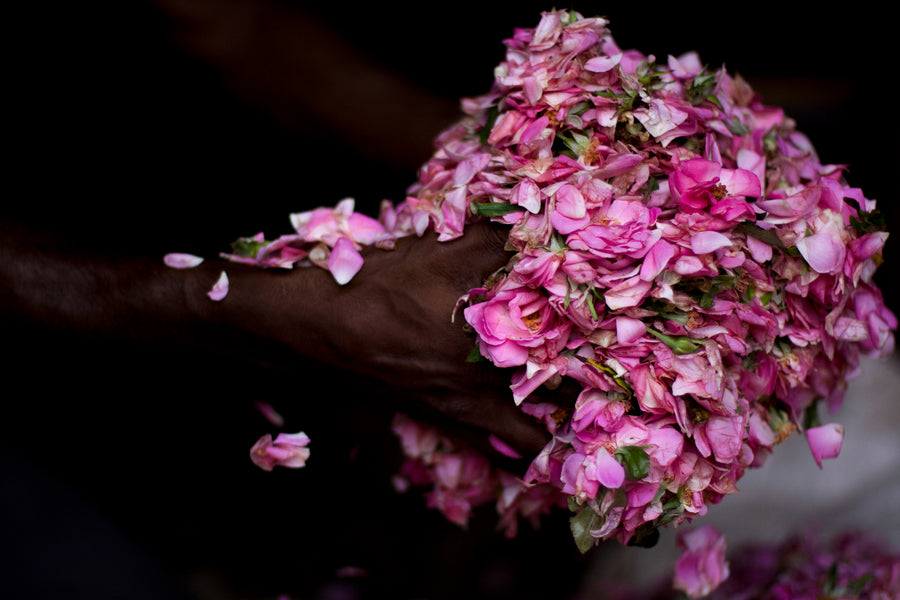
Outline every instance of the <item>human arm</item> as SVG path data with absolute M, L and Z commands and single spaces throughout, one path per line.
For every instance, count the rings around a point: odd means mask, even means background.
M 0 242 L 0 304 L 4 318 L 79 334 L 180 347 L 191 346 L 211 352 L 238 356 L 279 369 L 295 369 L 314 360 L 391 391 L 396 407 L 445 427 L 486 447 L 487 433 L 493 433 L 527 457 L 536 454 L 545 443 L 546 432 L 514 406 L 509 388 L 509 374 L 490 365 L 465 362 L 476 341 L 466 330 L 462 319 L 450 320 L 458 298 L 507 261 L 501 232 L 486 224 L 473 225 L 459 241 L 439 242 L 434 234 L 400 240 L 393 251 L 368 249 L 364 267 L 348 285 L 338 286 L 327 271 L 315 267 L 277 271 L 212 259 L 193 269 L 177 270 L 166 267 L 159 258 L 87 254 L 55 237 L 49 238 L 5 223 Z M 206 294 L 223 269 L 229 275 L 231 291 L 217 303 Z

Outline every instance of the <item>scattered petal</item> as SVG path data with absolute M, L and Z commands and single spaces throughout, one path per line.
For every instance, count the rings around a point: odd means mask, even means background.
M 352 240 L 345 237 L 340 237 L 332 249 L 329 255 L 327 263 L 328 267 L 334 278 L 340 285 L 344 285 L 350 281 L 360 270 L 364 261 Z
M 522 458 L 521 454 L 520 454 L 505 442 L 493 434 L 489 434 L 488 440 L 493 448 L 505 456 L 516 459 Z
M 229 280 L 225 271 L 222 271 L 217 281 L 216 282 L 207 294 L 209 298 L 215 301 L 220 301 L 225 298 L 229 290 Z
M 290 468 L 303 468 L 310 455 L 310 450 L 306 447 L 311 440 L 303 431 L 295 434 L 280 433 L 273 441 L 271 434 L 264 434 L 252 447 L 250 451 L 250 457 L 254 464 L 266 471 L 270 471 L 276 466 L 282 466 Z
M 814 459 L 819 468 L 822 469 L 822 459 L 834 459 L 840 454 L 844 433 L 844 427 L 840 424 L 834 423 L 830 423 L 817 427 L 809 428 L 806 432 L 807 441 Z
M 203 258 L 195 255 L 184 253 L 169 253 L 164 256 L 164 263 L 171 268 L 180 269 L 186 269 L 195 267 L 201 264 L 204 260 Z

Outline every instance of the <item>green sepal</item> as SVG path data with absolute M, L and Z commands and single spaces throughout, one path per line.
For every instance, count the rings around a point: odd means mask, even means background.
M 869 212 L 859 211 L 859 218 L 851 216 L 850 221 L 851 226 L 859 232 L 863 234 L 885 230 L 885 218 L 877 209 Z
M 701 348 L 703 344 L 685 336 L 669 336 L 661 333 L 651 328 L 647 328 L 647 332 L 653 335 L 668 346 L 676 354 L 689 354 L 695 352 Z
M 482 145 L 486 144 L 497 118 L 499 114 L 499 109 L 496 105 L 489 107 L 486 117 L 486 122 L 479 132 L 479 140 Z
M 503 216 L 510 213 L 522 210 L 521 207 L 504 202 L 471 202 L 470 207 L 472 214 L 489 218 L 492 217 Z
M 624 468 L 628 479 L 635 481 L 641 480 L 649 474 L 650 468 L 650 460 L 649 456 L 642 446 L 620 446 L 615 451 L 614 456 Z
M 834 588 L 828 597 L 837 599 L 848 598 L 859 598 L 866 587 L 876 576 L 870 573 L 859 577 L 851 581 L 844 585 Z
M 657 544 L 660 538 L 660 533 L 658 527 L 650 523 L 644 523 L 635 530 L 633 537 L 629 539 L 627 546 L 632 546 L 646 548 L 652 548 Z
M 713 93 L 717 84 L 715 73 L 704 72 L 695 76 L 685 93 L 685 97 L 692 105 L 696 106 L 700 104 L 704 101 L 709 101 L 720 107 L 722 106 L 718 99 Z
M 467 357 L 465 362 L 470 363 L 476 363 L 481 362 L 487 360 L 482 354 L 478 345 L 475 345 Z
M 264 241 L 261 242 L 253 238 L 247 237 L 243 237 L 238 239 L 231 244 L 232 253 L 243 258 L 256 258 L 260 249 L 270 242 Z

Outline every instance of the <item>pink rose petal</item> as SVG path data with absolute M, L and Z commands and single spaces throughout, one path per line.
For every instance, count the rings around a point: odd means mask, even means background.
M 229 280 L 225 271 L 222 271 L 219 278 L 207 294 L 210 299 L 214 301 L 220 301 L 225 298 L 229 290 Z
M 342 237 L 337 240 L 335 245 L 330 252 L 327 265 L 335 280 L 341 285 L 348 283 L 362 267 L 364 260 L 360 254 L 356 249 L 354 243 L 348 238 Z
M 164 256 L 164 263 L 171 268 L 182 269 L 192 268 L 197 266 L 203 262 L 203 258 L 191 254 L 183 253 L 169 253 Z
M 821 426 L 808 429 L 806 433 L 808 444 L 818 467 L 822 469 L 822 459 L 828 459 L 835 458 L 840 454 L 844 433 L 844 427 L 836 423 L 830 423 Z
M 516 459 L 522 458 L 521 454 L 520 454 L 505 442 L 493 434 L 489 434 L 488 440 L 493 448 L 505 456 Z

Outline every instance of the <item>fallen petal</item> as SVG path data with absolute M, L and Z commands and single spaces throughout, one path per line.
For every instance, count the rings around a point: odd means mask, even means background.
M 227 295 L 229 288 L 229 281 L 226 273 L 222 271 L 219 278 L 207 294 L 209 298 L 215 301 L 220 301 Z
M 505 456 L 516 459 L 522 458 L 522 456 L 505 442 L 493 434 L 490 434 L 488 440 L 493 448 Z
M 844 427 L 836 423 L 830 423 L 817 427 L 810 428 L 806 431 L 806 435 L 809 446 L 817 465 L 821 469 L 823 459 L 835 458 L 840 454 L 844 432 Z
M 164 263 L 171 268 L 184 269 L 196 267 L 205 260 L 201 257 L 185 253 L 169 253 L 164 256 Z
M 332 274 L 337 282 L 341 285 L 348 283 L 362 267 L 364 260 L 360 254 L 356 249 L 354 243 L 348 238 L 342 237 L 336 243 L 329 255 L 327 263 L 328 269 Z

